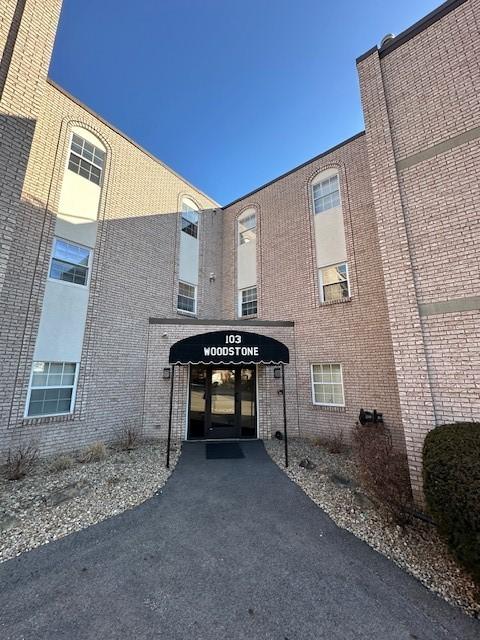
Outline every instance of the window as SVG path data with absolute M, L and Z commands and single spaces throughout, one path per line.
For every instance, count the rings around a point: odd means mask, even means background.
M 320 181 L 313 185 L 314 212 L 317 214 L 331 209 L 340 206 L 339 180 L 337 174 Z
M 312 378 L 312 395 L 314 404 L 332 406 L 345 406 L 344 401 L 344 396 L 342 366 L 339 364 L 312 364 L 311 372 Z
M 72 171 L 98 185 L 100 184 L 105 158 L 105 152 L 96 146 L 81 137 L 77 134 L 73 133 L 71 145 L 71 149 L 68 167 Z
M 256 239 L 256 214 L 254 213 L 238 220 L 239 238 L 239 245 L 245 244 L 251 241 Z
M 187 283 L 179 282 L 179 286 L 177 304 L 177 310 L 194 314 L 196 311 L 196 287 Z
M 198 235 L 198 211 L 193 207 L 183 200 L 182 205 L 182 231 L 191 236 L 197 239 Z
M 348 298 L 350 294 L 349 291 L 348 274 L 347 263 L 342 263 L 319 269 L 319 271 L 321 298 L 322 303 L 327 302 L 337 301 Z
M 243 289 L 240 293 L 240 316 L 246 316 L 255 315 L 257 312 L 257 287 L 249 287 L 251 288 Z
M 67 414 L 72 412 L 74 400 L 74 390 L 76 382 L 77 363 L 33 362 L 29 396 L 27 404 L 28 408 L 26 415 L 30 417 L 63 414 Z
M 84 286 L 87 286 L 91 251 L 90 249 L 55 237 L 50 270 L 50 278 Z

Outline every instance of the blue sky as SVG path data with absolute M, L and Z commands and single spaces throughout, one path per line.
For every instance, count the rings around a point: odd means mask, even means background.
M 50 72 L 51 78 L 223 205 L 360 131 L 364 128 L 354 59 L 381 40 L 387 32 L 399 33 L 440 4 L 434 0 L 404 0 L 398 3 L 381 0 L 338 0 L 334 3 L 318 0 L 137 0 L 133 2 L 114 0 L 65 0 Z

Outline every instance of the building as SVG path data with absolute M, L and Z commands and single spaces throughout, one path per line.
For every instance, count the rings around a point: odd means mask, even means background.
M 291 435 L 349 434 L 362 408 L 381 411 L 399 449 L 407 451 L 414 494 L 421 500 L 421 452 L 424 435 L 438 423 L 480 418 L 480 188 L 478 177 L 480 146 L 480 49 L 478 0 L 450 0 L 406 31 L 367 52 L 357 60 L 365 122 L 364 131 L 223 208 L 53 83 L 47 73 L 62 0 L 3 0 L 0 10 L 0 145 L 0 354 L 0 434 L 2 451 L 32 438 L 45 453 L 81 447 L 95 440 L 115 438 L 125 420 L 138 419 L 147 435 L 165 439 L 170 422 L 174 438 L 269 437 L 283 426 L 283 407 Z

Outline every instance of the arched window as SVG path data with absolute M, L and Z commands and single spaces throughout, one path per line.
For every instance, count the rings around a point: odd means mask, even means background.
M 79 125 L 74 125 L 71 129 L 69 137 L 69 145 L 59 199 L 58 212 L 65 224 L 62 229 L 57 229 L 64 239 L 71 240 L 87 246 L 94 246 L 96 239 L 96 228 L 94 224 L 98 217 L 102 188 L 106 184 L 105 177 L 107 154 L 107 149 L 103 142 L 90 130 Z M 57 226 L 62 227 L 62 220 L 57 220 Z M 82 224 L 77 223 L 82 218 Z
M 75 127 L 72 133 L 68 165 L 68 169 L 97 185 L 100 185 L 104 168 L 106 153 L 106 149 L 100 141 L 87 130 Z
M 237 235 L 238 239 L 237 256 L 237 279 L 238 313 L 239 317 L 244 317 L 255 316 L 257 313 L 257 281 L 256 262 L 257 212 L 255 208 L 251 207 L 242 212 L 237 221 Z
M 193 314 L 197 314 L 198 273 L 199 271 L 199 243 L 198 239 L 199 217 L 199 207 L 190 197 L 182 197 L 181 202 L 181 230 L 179 264 L 179 279 L 177 301 L 177 311 L 181 313 Z
M 256 212 L 253 210 L 248 210 L 239 217 L 238 222 L 238 236 L 240 245 L 248 243 L 256 239 Z
M 343 216 L 341 199 L 339 174 L 336 168 L 329 168 L 317 175 L 312 183 L 312 196 L 314 219 L 314 226 L 320 300 L 321 304 L 341 301 L 350 298 L 350 291 Z
M 77 125 L 71 128 L 60 193 L 48 273 L 35 347 L 25 417 L 55 416 L 74 413 L 76 389 L 80 366 L 89 298 L 88 292 L 97 237 L 97 221 L 105 168 L 107 150 L 103 143 L 89 130 Z
M 339 207 L 341 205 L 338 173 L 334 170 L 328 170 L 320 174 L 314 181 L 312 185 L 314 213 L 317 214 Z
M 198 208 L 195 202 L 189 198 L 182 198 L 181 208 L 182 214 L 182 231 L 187 234 L 195 238 L 199 237 L 198 236 Z

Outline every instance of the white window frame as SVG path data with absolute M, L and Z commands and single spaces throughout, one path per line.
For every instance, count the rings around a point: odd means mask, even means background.
M 74 413 L 77 389 L 80 364 L 79 362 L 68 362 L 51 360 L 49 361 L 36 361 L 32 362 L 27 395 L 24 413 L 24 419 L 40 419 L 44 418 L 71 415 Z M 39 389 L 57 389 L 59 388 L 72 388 L 72 392 L 70 406 L 70 410 L 67 412 L 48 414 L 29 415 L 29 408 L 32 390 Z M 35 362 L 47 362 L 55 364 L 75 364 L 74 382 L 72 387 L 58 385 L 39 387 L 32 387 L 33 376 L 34 374 L 33 366 Z
M 312 401 L 313 405 L 317 406 L 334 407 L 345 408 L 345 392 L 343 372 L 343 364 L 336 362 L 315 362 L 310 364 L 311 380 L 311 385 Z M 331 403 L 327 403 L 317 402 L 315 396 L 315 385 L 329 384 L 327 383 L 320 383 L 314 381 L 314 366 L 330 366 L 335 365 L 340 367 L 340 373 L 342 390 L 343 400 L 343 404 Z M 338 383 L 331 383 L 334 384 L 340 384 Z
M 258 312 L 258 289 L 257 285 L 253 285 L 248 287 L 245 287 L 239 290 L 238 295 L 238 314 L 240 318 L 247 318 L 257 316 Z M 242 310 L 243 312 L 242 305 L 242 296 L 243 292 L 253 289 L 257 290 L 256 291 L 256 301 L 257 309 L 256 313 L 243 315 Z
M 318 278 L 320 293 L 320 298 L 321 304 L 333 304 L 348 300 L 351 298 L 351 292 L 348 261 L 346 260 L 341 262 L 335 263 L 331 265 L 326 265 L 318 268 Z M 344 264 L 346 268 L 346 279 L 348 291 L 348 295 L 345 297 L 338 300 L 326 301 L 324 295 L 323 270 L 336 266 Z
M 83 136 L 78 130 L 76 131 L 72 130 L 70 133 L 68 153 L 66 160 L 66 170 L 71 172 L 86 180 L 97 187 L 101 189 L 103 184 L 103 180 L 107 155 L 107 151 L 103 148 L 99 146 L 100 142 L 99 140 L 97 145 Z M 98 164 L 80 156 L 76 151 L 72 150 L 73 137 L 75 135 L 92 145 L 104 154 L 104 158 L 102 166 L 98 165 Z M 77 157 L 92 165 L 96 168 L 100 170 L 100 178 L 98 184 L 95 182 L 77 172 L 70 169 L 70 157 L 72 153 Z
M 50 256 L 47 279 L 53 282 L 72 287 L 84 289 L 88 289 L 90 285 L 92 261 L 93 253 L 93 249 L 80 243 L 64 238 L 55 235 Z M 58 240 L 80 247 L 89 251 L 89 257 L 87 267 L 87 279 L 85 284 L 70 282 L 61 279 L 50 277 L 54 256 L 56 244 Z
M 197 315 L 197 293 L 198 287 L 194 284 L 183 280 L 179 280 L 179 285 L 177 289 L 177 304 L 176 309 L 179 314 L 186 314 L 192 316 Z M 178 308 L 178 296 L 184 294 L 180 294 L 180 283 L 194 288 L 194 310 L 190 311 L 181 309 Z M 183 296 L 186 297 L 188 296 Z
M 242 241 L 244 234 L 250 231 L 254 230 L 255 236 L 255 242 L 257 237 L 257 214 L 255 210 L 248 210 L 251 212 L 244 212 L 237 220 L 237 228 L 238 242 L 238 246 L 242 246 L 251 242 L 250 240 Z M 255 218 L 255 225 L 248 229 L 241 231 L 240 226 L 242 223 L 251 218 Z
M 341 209 L 342 203 L 340 177 L 338 170 L 334 169 L 327 169 L 316 176 L 311 185 L 311 191 L 313 214 L 316 215 L 321 215 L 333 211 L 337 209 Z M 336 177 L 338 182 L 338 195 L 339 201 L 338 205 L 320 211 L 316 211 L 315 202 L 315 193 L 314 188 L 319 184 L 326 181 L 332 179 L 330 178 Z
M 200 233 L 200 224 L 199 207 L 191 198 L 187 197 L 183 197 L 181 200 L 181 232 L 198 241 Z M 196 236 L 194 236 L 183 229 L 183 213 L 195 213 L 197 219 L 195 224 L 196 228 Z M 189 208 L 188 210 L 184 210 L 184 206 Z

